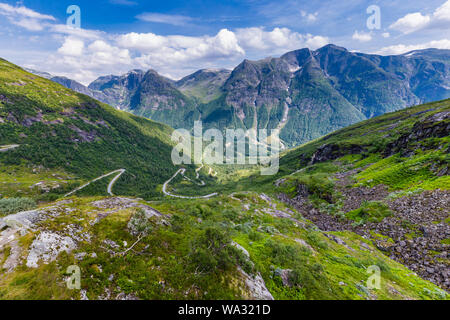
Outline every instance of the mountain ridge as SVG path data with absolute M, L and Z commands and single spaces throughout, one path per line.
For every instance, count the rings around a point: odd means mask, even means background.
M 123 110 L 180 128 L 192 129 L 194 120 L 203 120 L 205 128 L 216 128 L 223 130 L 230 127 L 247 129 L 251 128 L 268 129 L 281 128 L 281 139 L 289 146 L 299 145 L 356 122 L 413 105 L 450 98 L 450 50 L 430 49 L 418 50 L 403 54 L 386 56 L 349 51 L 345 48 L 330 44 L 316 50 L 305 48 L 288 52 L 277 58 L 270 57 L 254 61 L 245 59 L 231 71 L 202 69 L 177 81 L 163 77 L 153 70 L 152 84 L 147 80 L 145 86 L 140 85 L 148 71 L 135 70 L 121 76 L 100 77 L 87 87 L 102 93 L 101 100 Z

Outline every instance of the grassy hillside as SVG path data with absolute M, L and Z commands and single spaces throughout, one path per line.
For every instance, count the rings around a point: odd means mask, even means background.
M 86 181 L 118 169 L 127 169 L 125 173 L 114 187 L 117 194 L 128 194 L 148 198 L 160 195 L 157 186 L 170 177 L 175 170 L 170 161 L 171 144 L 170 140 L 171 128 L 112 108 L 83 95 L 74 92 L 46 79 L 31 74 L 4 60 L 0 60 L 0 145 L 18 144 L 18 148 L 0 153 L 0 177 L 1 175 L 0 193 L 9 196 L 31 195 L 51 199 Z M 52 185 L 49 192 L 33 186 L 40 182 Z
M 385 256 L 367 240 L 350 232 L 330 233 L 326 235 L 281 202 L 253 193 L 239 193 L 231 197 L 223 196 L 208 200 L 177 200 L 149 203 L 133 199 L 119 198 L 75 198 L 54 204 L 53 208 L 40 208 L 42 220 L 35 223 L 34 231 L 23 236 L 18 236 L 16 242 L 11 243 L 8 250 L 0 251 L 0 263 L 4 263 L 4 272 L 0 279 L 0 299 L 264 299 L 270 295 L 275 299 L 445 299 L 446 293 Z M 46 260 L 36 248 L 43 235 L 56 235 L 53 241 L 62 247 Z M 68 290 L 64 281 L 69 265 L 79 265 L 81 273 L 81 290 Z M 376 265 L 381 267 L 382 285 L 381 289 L 369 289 L 366 282 L 368 278 L 367 266 Z M 72 246 L 66 253 L 61 244 L 64 240 Z M 36 254 L 42 261 L 34 265 Z M 15 263 L 15 269 L 7 269 Z
M 423 187 L 432 189 L 449 186 L 447 172 L 438 176 L 437 173 L 448 167 L 450 99 L 409 108 L 401 111 L 386 114 L 354 125 L 338 131 L 299 147 L 289 152 L 281 158 L 281 174 L 290 172 L 309 166 L 311 162 L 318 163 L 342 158 L 343 162 L 356 164 L 360 166 L 372 165 L 360 178 L 370 185 L 385 183 L 393 190 L 408 189 Z M 375 180 L 371 179 L 369 172 L 376 173 L 377 177 Z M 422 168 L 416 168 L 418 164 Z M 311 161 L 314 155 L 315 159 Z

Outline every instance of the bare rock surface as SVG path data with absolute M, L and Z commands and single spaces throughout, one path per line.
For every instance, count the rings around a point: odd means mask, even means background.
M 95 207 L 102 209 L 113 209 L 116 211 L 125 209 L 130 208 L 139 208 L 143 209 L 147 216 L 148 217 L 163 217 L 164 215 L 158 211 L 151 207 L 147 205 L 139 203 L 138 199 L 127 198 L 123 197 L 114 197 L 112 198 L 108 198 L 93 202 L 92 205 Z
M 13 271 L 19 265 L 21 261 L 22 249 L 19 245 L 18 240 L 14 240 L 9 243 L 10 247 L 10 251 L 9 255 L 4 264 L 2 268 L 6 270 L 7 273 Z
M 250 293 L 250 299 L 257 300 L 274 300 L 273 296 L 267 288 L 263 279 L 260 273 L 253 275 L 248 275 L 245 271 L 238 267 L 238 271 L 242 276 L 249 293 Z
M 76 244 L 70 237 L 57 235 L 59 234 L 43 231 L 45 232 L 41 232 L 33 242 L 30 248 L 26 263 L 27 267 L 34 268 L 38 267 L 38 262 L 42 260 L 45 264 L 55 260 L 60 253 L 64 251 L 69 252 L 76 248 Z
M 3 218 L 3 222 L 10 227 L 23 228 L 32 228 L 39 222 L 44 221 L 50 218 L 55 217 L 61 214 L 61 208 L 58 206 L 51 206 L 53 207 L 48 207 L 40 209 L 28 211 L 20 212 L 16 214 L 9 215 Z

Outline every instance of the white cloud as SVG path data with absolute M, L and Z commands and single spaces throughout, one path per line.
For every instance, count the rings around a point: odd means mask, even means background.
M 128 50 L 115 47 L 101 40 L 97 40 L 89 45 L 88 49 L 91 55 L 91 59 L 94 61 L 98 61 L 99 64 L 111 65 L 118 64 L 131 64 L 131 58 Z
M 315 22 L 317 20 L 318 12 L 312 13 L 308 13 L 305 11 L 301 10 L 300 12 L 302 17 L 303 17 L 304 19 L 305 17 L 308 22 Z
M 330 41 L 328 37 L 319 36 L 315 36 L 308 34 L 306 36 L 306 41 L 305 43 L 306 47 L 310 48 L 311 49 L 317 49 L 326 45 L 330 43 Z
M 133 33 L 117 36 L 117 45 L 125 48 L 138 50 L 145 54 L 149 58 L 165 59 L 166 63 L 176 61 L 184 61 L 212 58 L 226 58 L 236 56 L 241 56 L 245 54 L 244 50 L 239 45 L 238 40 L 233 32 L 226 29 L 221 29 L 216 36 L 191 37 L 183 36 L 161 36 L 150 33 L 143 34 Z
M 446 1 L 445 3 L 438 8 L 436 10 L 433 15 L 433 17 L 439 20 L 441 20 L 450 21 L 450 1 Z
M 50 55 L 47 60 L 42 62 L 38 69 L 44 70 L 56 75 L 65 76 L 87 85 L 99 76 L 112 73 L 123 73 L 129 70 L 134 66 L 133 60 L 130 56 L 129 50 L 112 45 L 105 40 L 96 40 L 82 39 L 72 35 L 65 37 L 64 42 L 57 52 Z
M 424 43 L 411 45 L 400 44 L 391 46 L 385 47 L 381 49 L 376 52 L 377 54 L 386 55 L 396 55 L 405 53 L 416 50 L 420 50 L 429 48 L 446 49 L 450 49 L 450 39 L 443 39 L 441 40 L 435 40 Z
M 317 17 L 318 13 L 310 14 L 312 13 L 308 14 L 307 19 L 307 21 L 312 22 L 316 21 L 317 19 Z
M 119 45 L 127 48 L 145 51 L 149 51 L 157 49 L 168 44 L 168 40 L 167 37 L 160 36 L 152 33 L 137 33 L 134 32 L 118 36 L 116 40 Z
M 84 43 L 82 40 L 70 37 L 67 37 L 64 42 L 62 46 L 58 49 L 58 53 L 63 54 L 61 55 L 76 56 L 81 56 L 83 53 L 84 47 Z
M 245 51 L 239 46 L 238 41 L 234 33 L 226 29 L 222 29 L 215 37 L 201 37 L 201 38 L 177 36 L 170 36 L 161 41 L 165 44 L 160 47 L 147 50 L 135 59 L 141 68 L 155 68 L 159 71 L 169 74 L 173 74 L 177 78 L 183 76 L 186 69 L 193 71 L 193 69 L 200 68 L 216 63 L 222 60 L 227 61 L 241 59 L 245 56 Z
M 361 31 L 362 32 L 357 31 L 356 30 L 352 36 L 352 39 L 362 42 L 368 42 L 372 40 L 372 34 L 370 33 L 365 32 Z
M 194 20 L 190 17 L 181 15 L 172 15 L 156 13 L 143 13 L 139 15 L 138 14 L 137 18 L 142 21 L 158 23 L 169 24 L 177 26 L 182 26 L 187 24 L 191 21 Z
M 10 5 L 4 3 L 0 3 L 0 14 L 6 15 L 19 16 L 35 19 L 40 20 L 51 20 L 55 21 L 56 20 L 53 16 L 49 15 L 41 14 L 37 12 L 23 6 L 18 7 L 14 7 Z
M 239 40 L 239 42 L 244 49 L 257 50 L 263 50 L 272 54 L 293 50 L 305 47 L 315 49 L 329 43 L 329 39 L 321 36 L 314 36 L 310 34 L 302 34 L 294 32 L 287 28 L 275 28 L 271 31 L 267 31 L 261 27 L 254 27 L 252 28 L 242 28 L 236 30 L 236 35 Z
M 49 27 L 49 31 L 55 33 L 74 36 L 78 38 L 89 39 L 100 39 L 105 36 L 106 36 L 106 33 L 101 31 L 84 29 L 80 28 L 75 28 L 68 26 L 64 24 L 54 24 L 50 26 Z
M 30 31 L 42 31 L 49 21 L 57 21 L 53 16 L 49 15 L 42 14 L 30 9 L 23 6 L 14 7 L 10 5 L 4 3 L 0 3 L 0 15 L 4 16 L 13 24 L 21 27 L 26 29 Z
M 389 38 L 390 37 L 390 33 L 389 32 L 386 32 L 382 33 L 382 36 L 385 38 Z
M 389 28 L 395 30 L 399 31 L 405 34 L 408 34 L 421 29 L 428 25 L 431 20 L 430 16 L 423 15 L 419 12 L 408 14 L 401 18 L 391 25 Z
M 16 25 L 24 28 L 30 31 L 40 31 L 44 29 L 44 27 L 39 20 L 31 19 L 22 18 L 22 19 L 11 21 L 12 23 Z
M 408 14 L 394 22 L 389 28 L 395 30 L 402 32 L 404 34 L 409 34 L 421 30 L 428 28 L 450 28 L 450 0 L 448 0 L 439 7 L 431 14 L 422 14 L 421 12 L 417 12 Z

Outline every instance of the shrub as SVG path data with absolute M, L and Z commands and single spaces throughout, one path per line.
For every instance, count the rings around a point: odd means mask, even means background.
M 309 194 L 319 199 L 327 201 L 329 203 L 333 203 L 334 184 L 332 180 L 329 179 L 329 175 L 325 173 L 314 173 L 316 174 L 302 176 L 302 177 L 298 178 L 298 185 L 302 184 L 306 186 Z
M 0 200 L 0 216 L 4 216 L 16 213 L 22 211 L 31 210 L 35 208 L 36 208 L 37 204 L 36 203 L 33 199 L 27 198 L 5 198 Z
M 198 238 L 192 241 L 189 256 L 196 267 L 196 271 L 207 272 L 205 273 L 227 271 L 233 266 L 242 259 L 239 249 L 231 246 L 231 238 L 228 232 L 221 228 L 214 226 L 208 227 L 202 232 Z
M 198 217 L 202 219 L 206 219 L 212 216 L 213 215 L 213 211 L 211 207 L 209 205 L 201 204 L 197 204 L 190 212 L 190 214 L 196 217 Z
M 306 237 L 307 237 L 309 243 L 315 247 L 318 248 L 323 249 L 327 249 L 328 247 L 328 245 L 326 241 L 320 236 L 321 234 L 321 232 L 313 230 L 308 230 Z
M 135 236 L 139 235 L 142 236 L 147 236 L 152 230 L 152 224 L 148 217 L 146 215 L 144 210 L 140 208 L 139 208 L 131 218 L 127 226 L 131 234 Z
M 289 274 L 289 281 L 293 286 L 300 287 L 304 294 L 306 299 L 335 299 L 334 295 L 329 288 L 329 283 L 327 279 L 323 273 L 323 266 L 317 263 L 316 263 L 311 266 L 307 264 L 297 264 Z
M 303 265 L 299 265 L 289 273 L 289 280 L 294 286 L 298 286 L 307 288 L 315 286 L 315 280 L 311 271 L 307 266 Z
M 363 224 L 369 222 L 381 222 L 384 218 L 393 215 L 392 211 L 389 209 L 387 205 L 381 202 L 374 201 L 368 202 L 369 201 L 364 201 L 361 206 L 361 207 L 355 210 L 351 211 L 346 214 L 346 217 L 354 221 L 358 224 Z
M 248 235 L 249 239 L 252 241 L 261 241 L 264 237 L 261 233 L 257 231 L 251 230 Z
M 265 244 L 265 245 L 271 252 L 272 261 L 276 264 L 285 267 L 291 267 L 299 263 L 303 263 L 302 261 L 306 260 L 308 255 L 310 254 L 309 250 L 302 247 L 297 247 L 299 246 L 284 243 L 275 241 L 271 239 L 268 239 Z

